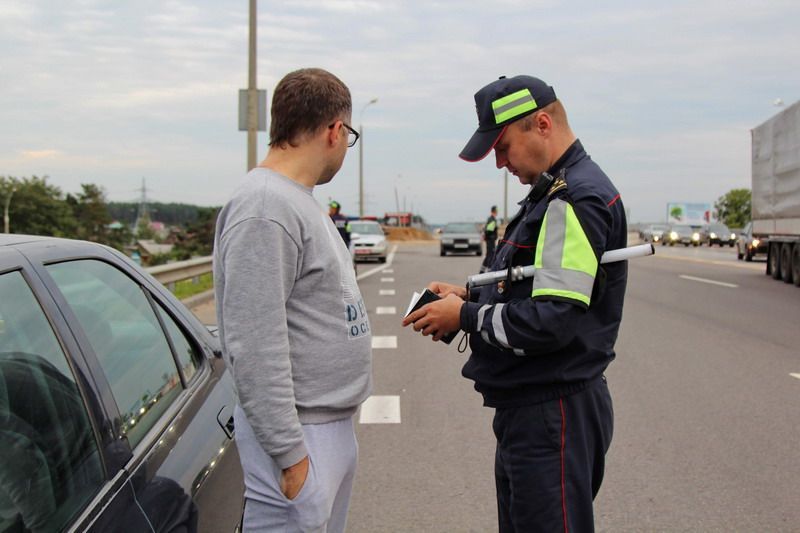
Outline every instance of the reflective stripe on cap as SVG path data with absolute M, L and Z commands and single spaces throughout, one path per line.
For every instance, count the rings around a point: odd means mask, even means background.
M 531 111 L 537 109 L 538 106 L 529 89 L 526 88 L 498 99 L 492 102 L 492 106 L 495 117 L 495 123 L 498 125 L 510 119 Z

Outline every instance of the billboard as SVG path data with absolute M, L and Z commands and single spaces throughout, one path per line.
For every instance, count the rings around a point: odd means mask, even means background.
M 671 202 L 667 204 L 667 224 L 676 224 L 703 225 L 709 223 L 711 219 L 711 205 L 708 203 L 695 203 Z

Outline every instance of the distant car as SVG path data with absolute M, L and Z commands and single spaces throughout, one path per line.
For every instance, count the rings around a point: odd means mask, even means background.
M 445 225 L 441 233 L 440 255 L 444 256 L 448 253 L 467 253 L 481 256 L 482 252 L 481 235 L 477 224 L 469 222 L 453 222 Z
M 665 225 L 655 224 L 650 224 L 652 225 L 645 226 L 640 233 L 641 240 L 645 242 L 658 243 L 662 241 L 663 239 L 664 232 L 668 230 L 669 226 Z
M 689 245 L 698 246 L 700 243 L 700 232 L 688 225 L 672 225 L 668 231 L 664 235 L 662 245 L 668 245 L 683 244 L 688 247 Z
M 0 236 L 0 442 L 4 453 L 0 466 L 0 531 L 234 531 L 240 527 L 244 498 L 243 477 L 233 433 L 234 383 L 220 356 L 218 340 L 169 291 L 121 253 L 95 243 L 43 237 L 4 234 Z
M 351 234 L 351 245 L 353 249 L 354 256 L 356 261 L 369 260 L 374 259 L 381 263 L 386 262 L 387 256 L 387 241 L 386 236 L 381 226 L 376 221 L 362 220 L 350 222 Z
M 758 237 L 753 235 L 752 230 L 752 222 L 748 222 L 744 229 L 739 233 L 736 241 L 737 257 L 740 260 L 751 261 L 756 255 L 767 255 L 769 246 L 768 239 L 764 237 Z
M 728 246 L 733 247 L 736 242 L 736 234 L 730 230 L 725 224 L 719 223 L 715 223 L 704 227 L 701 231 L 701 240 L 709 246 L 716 244 L 720 246 L 728 245 Z

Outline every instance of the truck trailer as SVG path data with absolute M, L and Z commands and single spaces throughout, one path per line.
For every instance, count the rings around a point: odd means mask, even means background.
M 766 273 L 774 278 L 800 286 L 800 100 L 752 130 L 752 234 L 768 238 L 768 252 Z

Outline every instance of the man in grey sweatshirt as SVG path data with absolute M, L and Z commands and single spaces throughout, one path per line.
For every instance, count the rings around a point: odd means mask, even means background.
M 352 107 L 349 89 L 336 77 L 322 69 L 304 69 L 287 74 L 274 91 L 271 112 L 270 149 L 264 161 L 254 168 L 220 213 L 215 234 L 214 271 L 218 322 L 225 361 L 233 373 L 239 399 L 235 414 L 236 439 L 245 476 L 244 531 L 344 531 L 355 469 L 357 451 L 352 416 L 371 392 L 371 332 L 365 306 L 354 276 L 349 253 L 331 220 L 312 196 L 314 186 L 329 182 L 340 169 L 348 147 L 356 143 L 358 135 L 349 125 Z

